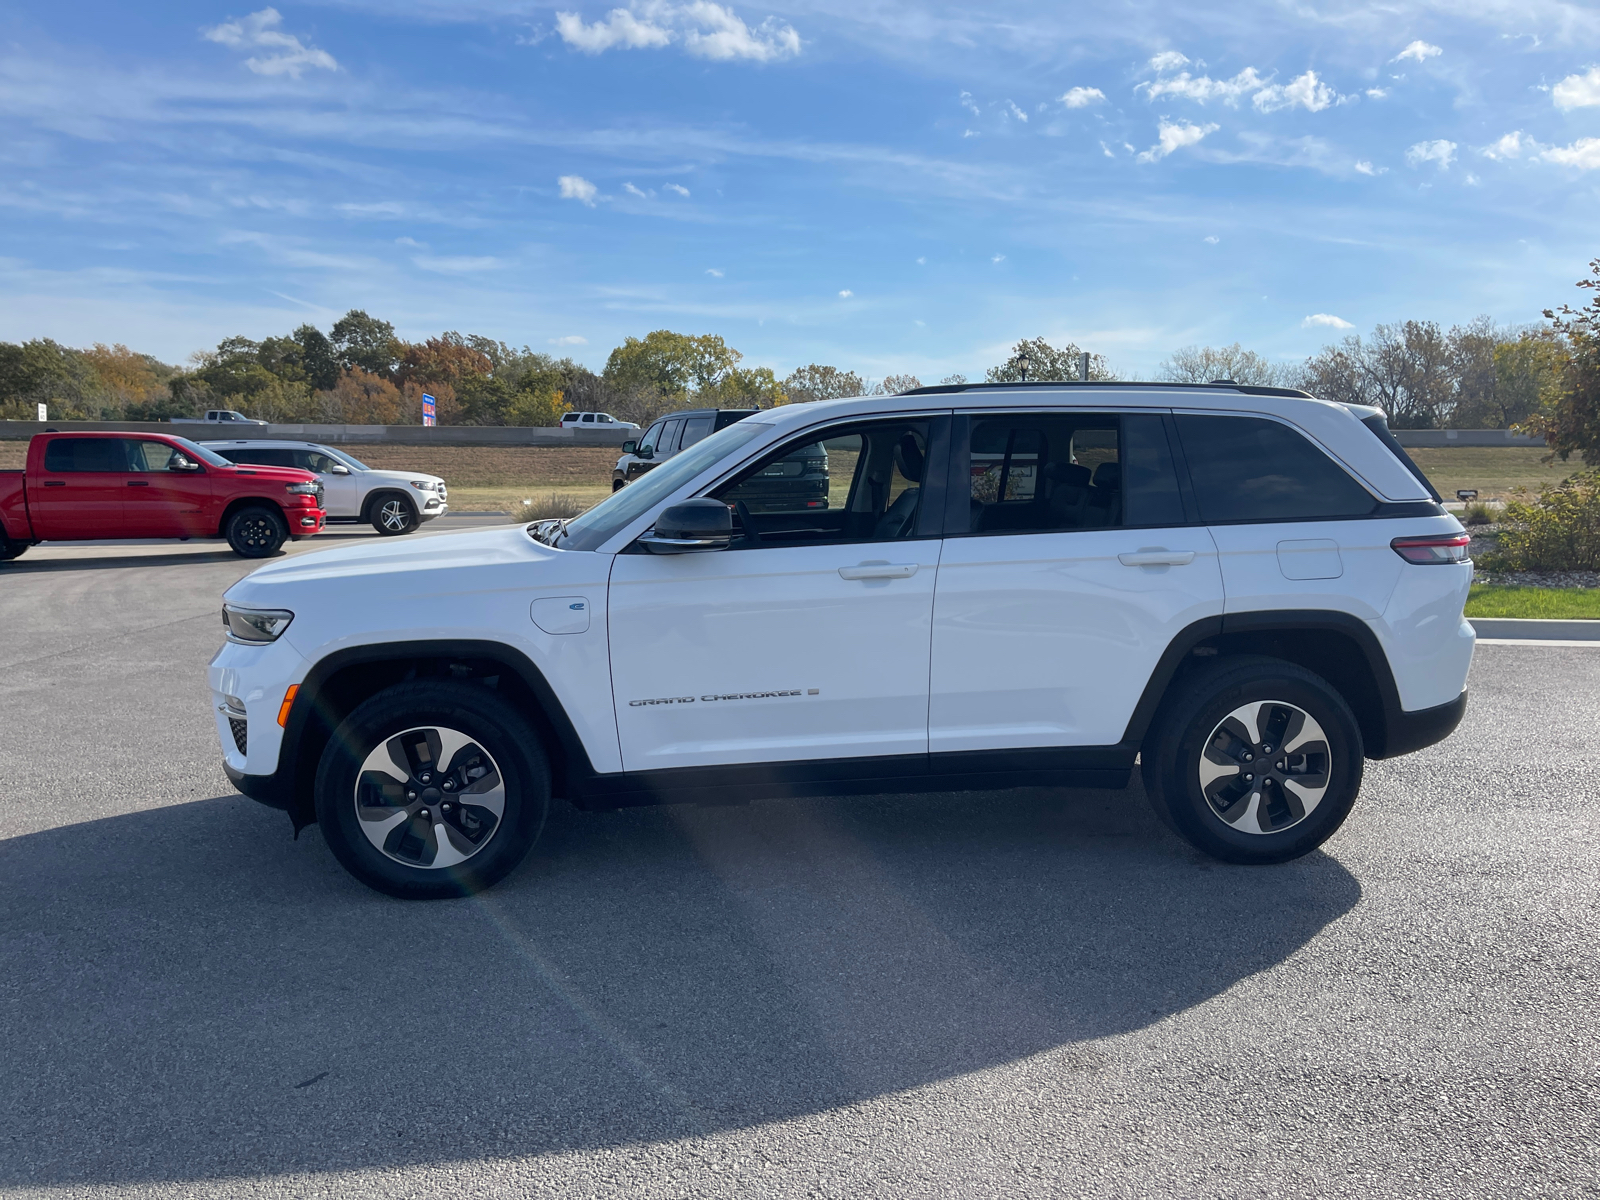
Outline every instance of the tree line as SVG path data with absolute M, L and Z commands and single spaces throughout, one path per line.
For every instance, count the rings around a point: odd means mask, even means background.
M 666 411 L 693 406 L 756 407 L 869 394 L 899 394 L 922 386 L 913 374 L 895 374 L 873 381 L 854 371 L 813 362 L 780 379 L 769 367 L 751 366 L 722 337 L 658 330 L 616 346 L 599 374 L 576 362 L 478 335 L 447 332 L 414 343 L 398 337 L 390 323 L 353 309 L 324 332 L 308 322 L 279 338 L 230 337 L 178 368 L 120 345 L 72 349 L 47 339 L 0 344 L 0 418 L 31 419 L 43 401 L 54 419 L 157 420 L 228 407 L 271 422 L 418 424 L 423 394 L 433 395 L 441 425 L 555 425 L 566 410 L 602 410 L 644 426 Z M 1180 348 L 1162 363 L 1157 378 L 1175 383 L 1226 380 L 1253 385 L 1298 388 L 1323 398 L 1382 407 L 1395 428 L 1540 428 L 1588 428 L 1571 398 L 1594 386 L 1598 296 L 1587 309 L 1546 311 L 1543 327 L 1503 328 L 1487 317 L 1447 330 L 1428 320 L 1380 324 L 1367 336 L 1351 335 L 1297 364 L 1275 363 L 1239 345 Z M 1077 379 L 1081 347 L 1034 338 L 1018 341 L 1005 361 L 986 370 L 986 382 Z M 1104 355 L 1090 354 L 1090 379 L 1117 379 Z M 940 383 L 967 383 L 954 374 Z

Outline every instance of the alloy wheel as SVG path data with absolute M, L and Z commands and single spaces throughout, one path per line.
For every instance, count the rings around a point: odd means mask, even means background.
M 410 520 L 410 511 L 403 501 L 396 499 L 392 499 L 383 503 L 379 511 L 379 518 L 381 523 L 386 529 L 397 532 L 402 531 L 406 528 Z
M 237 539 L 245 546 L 252 548 L 266 547 L 273 544 L 276 531 L 271 521 L 264 517 L 253 517 L 241 521 L 237 528 Z
M 466 734 L 443 726 L 407 730 L 377 745 L 360 766 L 354 798 L 360 828 L 372 845 L 392 860 L 414 868 L 439 869 L 455 866 L 478 854 L 494 836 L 504 818 L 506 794 L 503 778 L 491 755 Z
M 1260 700 L 1235 708 L 1216 725 L 1206 742 L 1198 767 L 1198 780 L 1208 806 L 1217 819 L 1237 832 L 1258 835 L 1276 834 L 1303 822 L 1321 802 L 1330 784 L 1331 755 L 1327 737 L 1320 724 L 1306 710 L 1282 700 Z

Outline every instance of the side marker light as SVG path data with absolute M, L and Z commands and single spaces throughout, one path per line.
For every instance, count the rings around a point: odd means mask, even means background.
M 280 707 L 277 718 L 277 723 L 282 727 L 286 727 L 292 706 L 298 691 L 299 685 L 289 685 L 285 697 Z

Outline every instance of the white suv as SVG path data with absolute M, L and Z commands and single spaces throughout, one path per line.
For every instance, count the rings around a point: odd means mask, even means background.
M 1140 764 L 1144 787 L 1167 824 L 1206 853 L 1234 862 L 1277 862 L 1308 853 L 1341 826 L 1360 787 L 1364 759 L 1399 755 L 1444 739 L 1461 719 L 1475 635 L 1461 615 L 1473 573 L 1462 528 L 1387 431 L 1382 414 L 1270 388 L 1052 384 L 926 388 L 900 396 L 786 406 L 728 425 L 574 520 L 456 534 L 407 551 L 375 543 L 265 565 L 226 593 L 228 639 L 209 670 L 227 771 L 241 791 L 321 829 L 338 860 L 368 885 L 399 896 L 459 895 L 503 878 L 537 839 L 552 795 L 592 809 L 666 801 L 730 802 L 772 796 L 1047 786 L 1121 788 Z M 770 504 L 773 469 L 823 457 L 829 479 L 824 501 L 800 491 L 791 511 Z
M 315 472 L 323 485 L 328 523 L 370 523 L 378 533 L 389 536 L 408 533 L 448 511 L 448 491 L 442 478 L 417 472 L 377 470 L 333 447 L 313 443 L 276 440 L 226 440 L 200 443 L 235 463 L 294 467 Z

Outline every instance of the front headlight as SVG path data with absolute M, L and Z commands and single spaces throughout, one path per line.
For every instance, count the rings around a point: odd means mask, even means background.
M 223 607 L 223 622 L 230 640 L 241 643 L 259 645 L 273 642 L 288 628 L 294 617 L 291 611 L 240 608 L 225 603 Z
M 431 491 L 436 490 L 437 485 L 432 481 L 411 480 L 410 485 L 414 488 L 424 491 Z
M 290 494 L 309 495 L 320 499 L 323 494 L 323 485 L 318 481 L 309 481 L 305 482 L 286 484 L 286 489 Z

